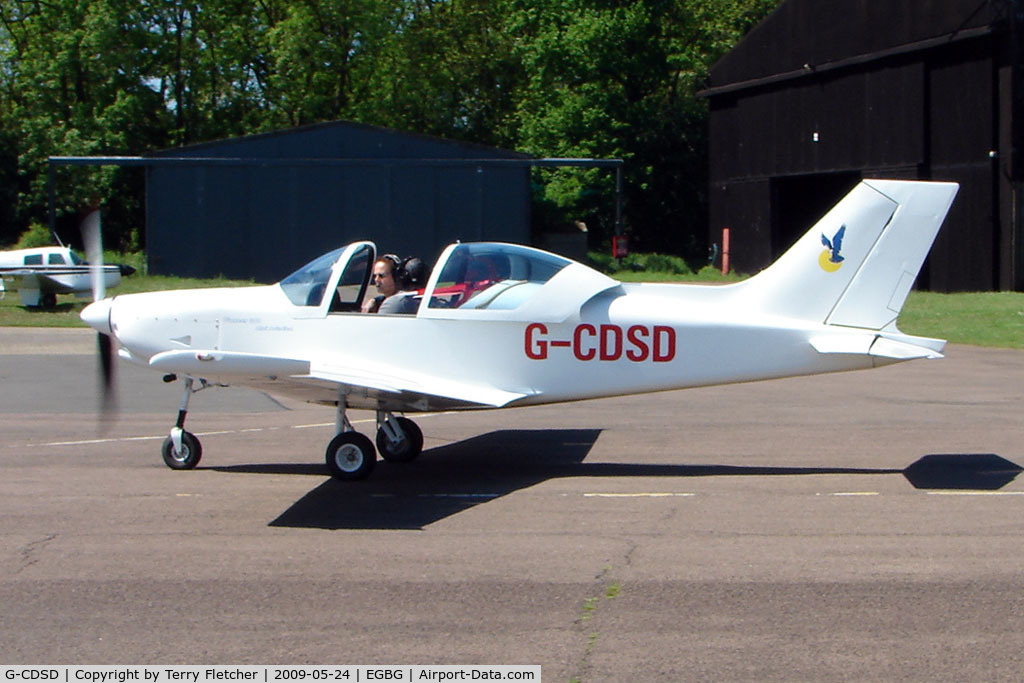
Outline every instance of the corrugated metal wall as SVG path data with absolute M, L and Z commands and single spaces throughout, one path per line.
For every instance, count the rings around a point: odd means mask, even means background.
M 1010 260 L 1000 253 L 1014 229 L 1000 223 L 1001 203 L 1009 200 L 999 189 L 999 157 L 1010 157 L 1005 142 L 1000 146 L 1000 71 L 1004 65 L 1005 30 L 986 24 L 997 20 L 992 4 L 954 0 L 905 3 L 788 0 L 715 67 L 706 94 L 710 102 L 710 239 L 718 243 L 723 226 L 732 228 L 731 259 L 735 269 L 750 273 L 766 266 L 853 184 L 863 177 L 911 178 L 958 181 L 961 190 L 918 283 L 940 291 L 1004 289 L 1019 276 L 1005 271 Z
M 525 158 L 508 152 L 450 142 L 355 124 L 335 123 L 169 151 L 161 156 L 252 159 L 251 166 L 243 163 L 158 166 L 147 168 L 147 249 L 150 272 L 199 277 L 223 276 L 274 281 L 324 252 L 355 240 L 371 239 L 385 252 L 420 256 L 430 263 L 445 245 L 456 240 L 498 240 L 525 243 L 529 241 L 529 169 L 479 165 L 460 165 L 457 159 Z M 316 163 L 326 159 L 364 159 L 365 163 Z M 453 166 L 418 162 L 417 160 L 452 160 Z

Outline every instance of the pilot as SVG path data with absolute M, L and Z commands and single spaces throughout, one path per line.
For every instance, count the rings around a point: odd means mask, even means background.
M 429 275 L 427 268 L 423 261 L 416 257 L 409 257 L 402 261 L 395 275 L 399 291 L 385 299 L 379 307 L 379 312 L 384 313 L 407 314 L 415 314 L 419 306 L 419 300 L 418 295 L 422 293 Z
M 398 293 L 398 280 L 397 276 L 401 261 L 395 254 L 384 254 L 374 264 L 372 274 L 372 281 L 379 295 L 365 301 L 362 307 L 362 313 L 377 313 L 386 298 Z
M 403 260 L 393 254 L 385 254 L 374 263 L 372 279 L 378 293 L 377 297 L 365 301 L 361 311 L 368 313 L 415 314 L 420 302 L 416 297 L 425 286 L 430 273 L 421 258 L 409 257 Z

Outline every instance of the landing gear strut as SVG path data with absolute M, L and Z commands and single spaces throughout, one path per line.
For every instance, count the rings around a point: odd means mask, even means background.
M 365 478 L 371 473 L 376 463 L 377 449 L 387 462 L 408 462 L 414 459 L 423 451 L 423 434 L 414 422 L 404 417 L 396 417 L 388 411 L 377 410 L 377 418 L 376 451 L 370 439 L 355 430 L 346 416 L 346 404 L 344 395 L 339 395 L 336 419 L 336 435 L 326 449 L 325 458 L 328 469 L 332 476 L 340 480 L 351 481 Z
M 183 470 L 195 468 L 201 459 L 202 453 L 201 443 L 195 435 L 184 430 L 185 420 L 189 401 L 192 394 L 202 390 L 208 386 L 204 381 L 200 380 L 201 384 L 200 389 L 193 389 L 195 380 L 191 377 L 185 377 L 182 399 L 176 423 L 162 444 L 162 456 L 166 465 L 172 469 Z
M 355 430 L 346 415 L 346 406 L 345 396 L 339 392 L 336 417 L 336 434 L 327 447 L 325 456 L 328 469 L 331 475 L 340 480 L 350 481 L 366 478 L 372 471 L 376 462 L 376 453 L 372 442 L 366 437 Z
M 377 424 L 376 445 L 383 459 L 389 462 L 411 462 L 422 452 L 423 444 L 423 434 L 419 427 L 409 418 L 393 416 L 390 412 L 377 410 Z

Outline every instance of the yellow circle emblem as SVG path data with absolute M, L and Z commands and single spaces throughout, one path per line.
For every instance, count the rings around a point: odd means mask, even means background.
M 830 273 L 835 272 L 841 267 L 842 262 L 835 263 L 831 259 L 831 255 L 832 253 L 830 249 L 824 249 L 819 256 L 819 266 L 825 271 Z

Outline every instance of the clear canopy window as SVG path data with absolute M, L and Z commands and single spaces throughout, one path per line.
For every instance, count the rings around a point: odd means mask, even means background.
M 300 306 L 319 306 L 321 302 L 331 275 L 332 268 L 342 252 L 343 248 L 327 253 L 310 262 L 281 281 L 280 286 L 293 304 Z
M 487 243 L 458 245 L 450 254 L 431 294 L 429 306 L 435 308 L 510 310 L 518 307 L 537 292 L 542 285 L 569 264 L 569 260 L 547 253 L 516 245 Z
M 326 290 L 329 285 L 334 266 L 342 256 L 346 248 L 340 248 L 325 254 L 310 262 L 281 281 L 280 286 L 292 303 L 298 306 L 316 307 L 323 303 Z M 361 245 L 349 256 L 332 295 L 331 310 L 357 310 L 367 282 L 375 251 L 371 242 Z
M 331 311 L 351 311 L 358 310 L 369 279 L 369 275 L 375 255 L 375 249 L 369 244 L 365 244 L 353 253 L 340 276 L 335 295 L 330 308 Z

